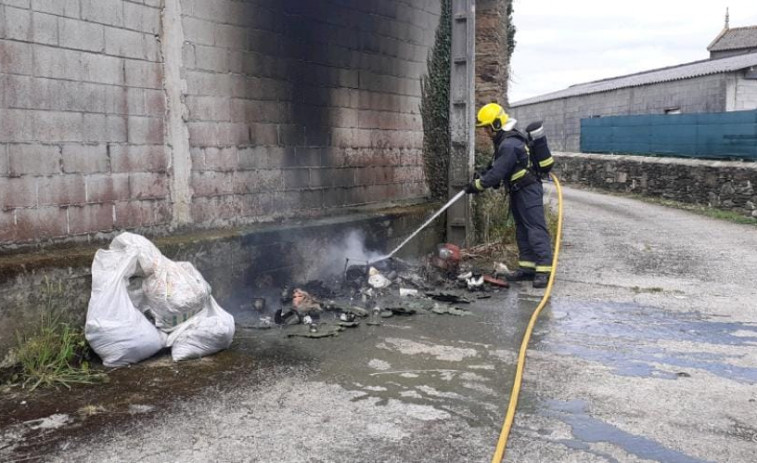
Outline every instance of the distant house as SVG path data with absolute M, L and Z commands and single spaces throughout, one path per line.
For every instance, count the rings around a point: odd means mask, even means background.
M 616 115 L 702 113 L 736 111 L 757 109 L 757 26 L 729 29 L 727 16 L 724 28 L 708 47 L 710 59 L 574 85 L 562 90 L 511 103 L 510 114 L 521 121 L 544 120 L 548 138 L 553 149 L 560 151 L 580 151 L 580 120 L 586 118 Z
M 730 56 L 757 52 L 757 26 L 753 26 L 734 28 L 729 28 L 726 22 L 726 25 L 719 35 L 715 38 L 707 48 L 710 53 L 710 58 L 712 59 Z

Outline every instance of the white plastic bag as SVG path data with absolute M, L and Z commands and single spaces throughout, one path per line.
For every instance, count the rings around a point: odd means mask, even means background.
M 163 257 L 153 273 L 146 276 L 143 282 L 144 300 L 143 312 L 149 312 L 154 319 L 157 327 L 165 331 L 170 331 L 204 309 L 212 290 L 209 285 L 191 263 L 185 262 L 175 262 Z
M 92 266 L 92 293 L 88 310 L 85 337 L 106 366 L 120 366 L 141 361 L 153 355 L 164 347 L 172 347 L 172 357 L 176 361 L 209 355 L 229 347 L 235 332 L 234 318 L 220 307 L 211 295 L 210 286 L 192 264 L 187 262 L 174 262 L 162 255 L 156 246 L 144 237 L 130 233 L 122 233 L 113 240 L 109 250 L 98 250 Z M 156 320 L 154 326 L 143 313 Z
M 164 257 L 157 247 L 145 237 L 128 232 L 124 232 L 115 237 L 112 241 L 109 247 L 110 250 L 130 250 L 136 252 L 138 260 L 139 266 L 144 275 L 153 273 L 155 267 Z
M 110 367 L 121 366 L 141 361 L 155 354 L 165 346 L 166 335 L 153 326 L 133 304 L 128 293 L 128 279 L 135 273 L 139 252 L 135 249 L 117 249 L 115 250 L 97 250 L 92 266 L 92 290 L 87 313 L 85 329 L 85 336 L 91 347 L 101 358 L 105 366 Z
M 173 361 L 177 361 L 206 356 L 228 348 L 232 342 L 235 331 L 235 324 L 233 316 L 226 312 L 216 303 L 215 299 L 211 295 L 208 299 L 206 307 L 199 313 L 175 328 L 168 337 L 167 344 L 171 349 Z
M 163 256 L 157 247 L 144 237 L 130 233 L 122 233 L 111 242 L 111 249 L 137 249 L 140 268 L 144 276 L 142 283 L 143 297 L 139 303 L 139 309 L 154 319 L 156 326 L 164 331 L 170 331 L 204 309 L 211 292 L 211 287 L 190 262 L 175 262 Z

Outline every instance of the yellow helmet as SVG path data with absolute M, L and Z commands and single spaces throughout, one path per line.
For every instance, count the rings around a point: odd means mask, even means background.
M 496 103 L 489 103 L 479 109 L 477 116 L 476 127 L 481 127 L 490 126 L 495 130 L 502 130 L 509 118 L 503 107 Z

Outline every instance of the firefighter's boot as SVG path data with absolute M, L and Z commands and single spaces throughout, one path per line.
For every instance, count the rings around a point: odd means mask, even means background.
M 509 281 L 513 282 L 522 281 L 530 281 L 534 279 L 535 275 L 534 270 L 520 268 L 515 271 L 508 274 L 504 277 Z
M 533 283 L 533 288 L 545 288 L 548 284 L 549 279 L 550 275 L 549 273 L 538 272 L 534 274 Z

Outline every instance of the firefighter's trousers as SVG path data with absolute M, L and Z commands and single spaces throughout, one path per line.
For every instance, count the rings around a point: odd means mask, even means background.
M 516 239 L 519 251 L 519 265 L 523 270 L 550 273 L 552 269 L 552 252 L 550 238 L 546 223 L 543 201 L 543 187 L 541 182 L 535 182 L 511 193 L 510 198 L 511 209 L 516 226 Z

